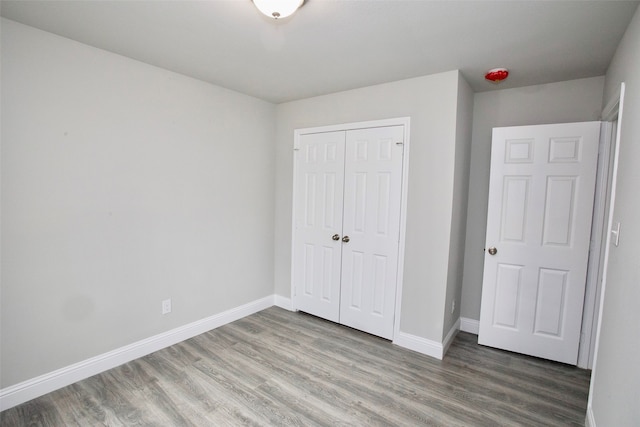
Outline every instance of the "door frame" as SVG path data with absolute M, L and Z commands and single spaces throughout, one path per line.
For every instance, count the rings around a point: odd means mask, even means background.
M 592 369 L 595 364 L 595 354 L 597 350 L 597 332 L 600 321 L 602 297 L 604 295 L 606 266 L 608 255 L 609 234 L 611 229 L 614 199 L 622 113 L 622 105 L 624 98 L 624 83 L 622 83 L 619 90 L 603 109 L 601 118 L 602 122 L 595 198 L 594 202 L 593 221 L 590 252 L 588 263 L 587 282 L 580 343 L 577 366 L 586 369 Z
M 292 220 L 291 249 L 294 245 L 296 230 L 295 226 L 296 186 L 296 179 L 298 168 L 295 152 L 300 149 L 300 139 L 304 134 L 344 131 L 380 127 L 386 127 L 402 125 L 404 133 L 401 187 L 400 222 L 398 249 L 398 266 L 396 278 L 396 286 L 393 340 L 398 336 L 400 327 L 404 265 L 406 233 L 406 221 L 409 169 L 410 127 L 410 117 L 400 117 L 387 119 L 349 123 L 297 129 L 294 130 L 293 161 L 292 212 Z M 291 282 L 291 297 L 293 311 L 298 311 L 295 301 L 293 250 L 291 256 L 291 268 L 290 272 Z
M 607 237 L 603 235 L 606 224 L 606 217 L 607 196 L 610 187 L 608 181 L 613 144 L 612 135 L 612 122 L 603 121 L 601 123 L 601 131 L 594 203 L 588 264 L 581 332 L 577 366 L 584 369 L 590 369 L 592 365 L 592 353 L 595 334 L 595 326 L 598 316 L 596 311 L 600 292 L 602 258 L 604 254 L 604 244 Z

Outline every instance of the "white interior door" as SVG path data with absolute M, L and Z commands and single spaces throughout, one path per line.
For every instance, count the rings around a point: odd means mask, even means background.
M 599 139 L 600 121 L 568 124 L 496 128 L 493 133 L 486 245 L 479 336 L 479 343 L 486 345 L 576 365 L 578 353 L 589 246 Z
M 339 322 L 340 302 L 340 283 L 342 244 L 343 189 L 344 171 L 345 131 L 323 133 L 305 134 L 301 136 L 296 154 L 296 170 L 294 196 L 294 213 L 295 231 L 292 251 L 293 275 L 295 286 L 294 302 L 297 309 L 304 311 L 335 322 Z
M 346 138 L 343 234 L 348 242 L 343 242 L 340 319 L 342 324 L 389 339 L 393 337 L 399 240 L 404 130 L 402 126 L 395 126 L 348 131 Z

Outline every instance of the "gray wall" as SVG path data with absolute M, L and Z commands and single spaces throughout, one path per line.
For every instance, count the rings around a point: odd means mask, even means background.
M 493 127 L 544 124 L 600 120 L 604 80 L 604 76 L 556 83 L 488 92 L 476 93 L 474 99 L 472 145 L 467 223 L 466 234 L 461 317 L 475 320 L 479 320 L 483 269 L 489 183 L 491 136 Z
M 1 384 L 3 388 L 151 336 L 273 294 L 273 246 L 275 105 L 261 101 L 2 19 L 2 106 L 1 213 L 2 217 Z M 161 299 L 173 298 L 173 313 L 161 316 Z
M 464 79 L 460 79 L 458 90 L 458 119 L 456 125 L 456 146 L 452 217 L 452 228 L 449 253 L 448 280 L 444 314 L 444 323 L 443 334 L 446 335 L 451 329 L 460 317 L 462 287 L 466 229 L 468 209 L 469 175 L 471 155 L 471 144 L 473 101 L 474 93 Z M 455 301 L 455 307 L 451 306 Z
M 401 325 L 401 331 L 441 343 L 443 335 L 445 303 L 448 280 L 449 250 L 454 215 L 463 216 L 463 212 L 454 213 L 454 190 L 459 80 L 462 76 L 456 71 L 412 79 L 281 104 L 277 108 L 276 211 L 275 232 L 278 237 L 275 243 L 275 293 L 285 297 L 291 296 L 291 224 L 293 153 L 294 129 L 407 116 L 411 117 L 411 137 L 408 194 L 407 228 Z M 459 101 L 471 103 L 466 84 L 461 85 L 465 93 Z M 460 189 L 464 191 L 467 184 L 461 184 Z M 456 267 L 461 269 L 461 259 Z M 464 145 L 461 138 L 459 146 Z
M 640 312 L 638 308 L 640 300 L 640 195 L 640 10 L 638 8 L 614 57 L 606 76 L 604 105 L 615 96 L 622 81 L 626 83 L 626 91 L 622 124 L 617 189 L 613 220 L 621 223 L 620 246 L 611 248 L 602 313 L 598 347 L 592 381 L 591 407 L 596 425 L 600 427 L 637 425 L 640 421 L 640 409 L 638 393 L 640 385 Z

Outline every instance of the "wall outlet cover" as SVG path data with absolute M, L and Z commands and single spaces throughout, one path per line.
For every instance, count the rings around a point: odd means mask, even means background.
M 172 310 L 171 299 L 167 299 L 162 301 L 162 315 L 170 313 Z

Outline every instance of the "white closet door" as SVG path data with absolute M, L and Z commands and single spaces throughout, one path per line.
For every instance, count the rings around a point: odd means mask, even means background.
M 293 246 L 293 278 L 295 286 L 294 306 L 298 309 L 335 322 L 339 322 L 341 256 L 342 246 L 341 237 L 343 206 L 343 188 L 345 141 L 345 131 L 302 135 L 296 152 L 295 201 L 294 212 L 295 232 Z
M 343 232 L 340 319 L 340 323 L 388 339 L 393 337 L 399 242 L 404 129 L 403 125 L 347 131 L 346 139 Z

